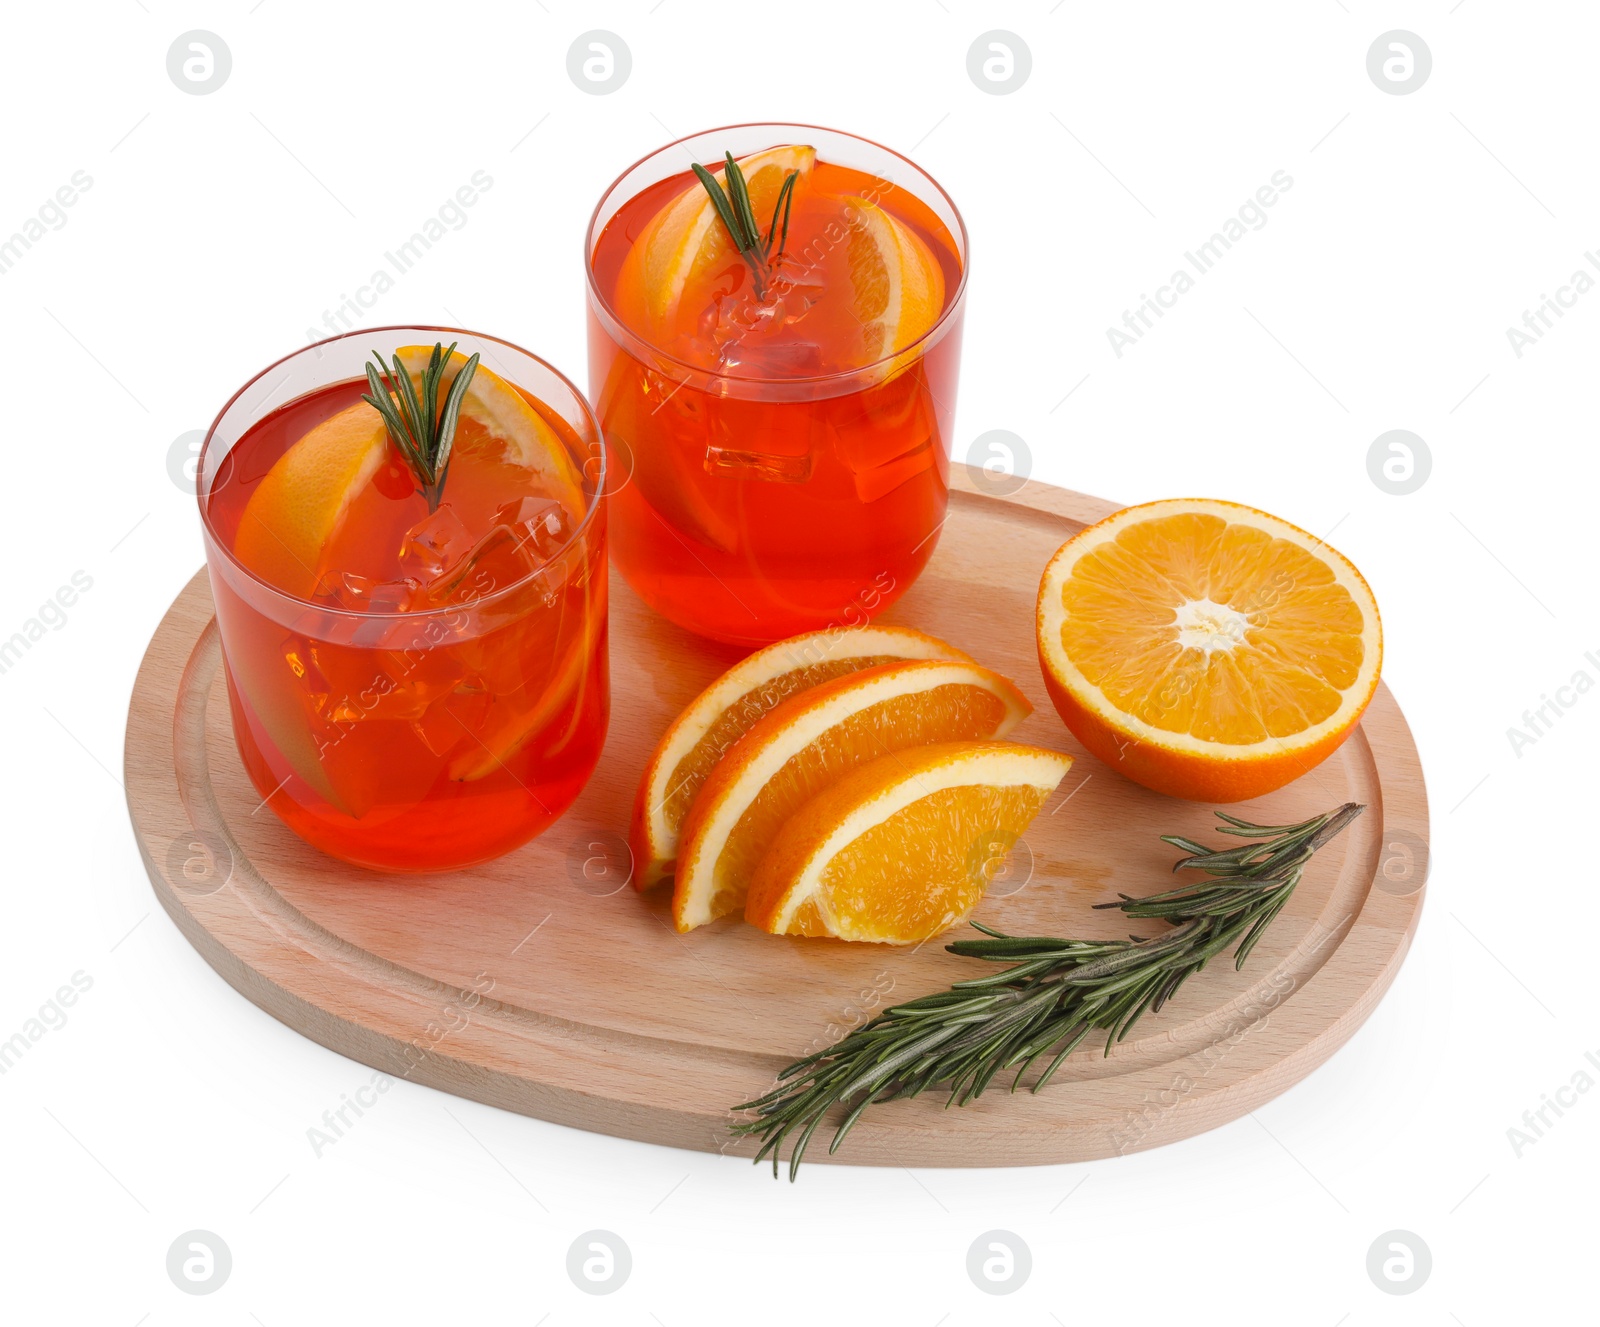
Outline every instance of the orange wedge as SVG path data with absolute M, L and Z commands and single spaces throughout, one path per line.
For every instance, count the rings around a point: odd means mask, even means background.
M 747 657 L 715 681 L 682 712 L 661 739 L 641 779 L 634 808 L 630 836 L 637 889 L 647 889 L 673 873 L 681 826 L 713 766 L 761 717 L 785 699 L 812 686 L 867 668 L 899 660 L 938 659 L 970 661 L 966 654 L 933 637 L 907 628 L 880 626 L 812 632 L 775 643 Z
M 704 187 L 696 180 L 655 215 L 630 249 L 618 277 L 618 302 L 630 320 L 641 316 L 645 327 L 659 332 L 673 327 L 686 289 L 698 289 L 732 263 L 742 262 Z M 803 189 L 817 158 L 811 146 L 780 146 L 737 159 L 750 195 L 751 209 L 764 234 L 769 224 L 783 181 L 790 172 L 799 172 L 795 193 Z M 708 168 L 720 182 L 726 168 L 718 163 Z
M 853 291 L 855 315 L 862 325 L 861 364 L 869 364 L 906 348 L 933 327 L 943 309 L 945 289 L 942 269 L 929 247 L 916 233 L 883 208 L 861 197 L 843 198 L 849 225 L 848 261 Z
M 371 481 L 388 454 L 387 434 L 381 415 L 363 402 L 349 407 L 314 427 L 285 452 L 256 487 L 242 514 L 232 550 L 249 571 L 291 596 L 309 597 L 321 574 L 322 549 L 340 524 L 357 494 Z
M 1254 797 L 1283 786 L 1325 759 L 1350 733 L 1375 691 L 1382 662 L 1381 626 L 1375 598 L 1354 565 L 1328 545 L 1283 520 L 1246 506 L 1204 499 L 1175 499 L 1127 508 L 1077 534 L 1057 551 L 1043 573 L 1037 608 L 1038 649 L 1046 686 L 1069 729 L 1102 761 L 1148 788 L 1177 797 L 1224 802 Z
M 753 873 L 745 909 L 746 920 L 768 932 L 895 944 L 916 943 L 943 932 L 967 916 L 980 899 L 995 870 L 1071 766 L 1071 757 L 1040 748 L 999 742 L 962 742 L 928 746 L 869 762 L 811 800 L 781 830 Z
M 566 445 L 521 392 L 479 362 L 462 403 L 453 450 L 456 455 L 478 455 L 531 471 L 539 476 L 541 491 L 563 504 L 572 523 L 580 521 L 585 508 L 581 475 Z M 432 347 L 408 346 L 394 352 L 416 383 L 431 358 Z M 446 378 L 440 388 L 441 399 L 467 357 L 458 350 L 451 355 Z
M 1013 683 L 986 669 L 965 661 L 914 661 L 865 669 L 802 691 L 768 712 L 713 766 L 682 827 L 672 905 L 676 927 L 685 932 L 741 908 L 754 868 L 786 820 L 810 798 L 857 767 L 885 755 L 939 742 L 992 738 L 1005 734 L 1032 710 Z

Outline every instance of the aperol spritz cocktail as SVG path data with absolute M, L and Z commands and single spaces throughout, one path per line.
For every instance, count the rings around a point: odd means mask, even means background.
M 234 729 L 246 771 L 266 804 L 303 839 L 344 860 L 386 870 L 438 870 L 490 859 L 539 833 L 574 800 L 597 762 L 608 715 L 604 479 L 597 424 L 578 391 L 549 366 L 504 341 L 442 329 L 383 328 L 319 343 L 286 358 L 251 381 L 220 414 L 201 453 L 199 495 Z M 442 364 L 439 402 L 471 353 L 481 356 L 465 389 L 441 488 L 424 492 L 372 404 L 363 366 L 370 349 L 397 359 L 416 385 L 437 342 L 458 347 Z
M 718 129 L 670 145 L 630 168 L 601 199 L 588 233 L 590 390 L 611 454 L 612 554 L 630 585 L 657 610 L 688 629 L 725 641 L 752 644 L 871 617 L 907 589 L 932 554 L 946 509 L 966 258 L 965 233 L 956 209 L 940 187 L 906 159 L 863 139 L 813 127 L 769 124 Z M 754 221 L 755 244 L 744 244 L 719 211 L 712 184 Z M 704 164 L 712 183 L 692 172 L 691 161 Z

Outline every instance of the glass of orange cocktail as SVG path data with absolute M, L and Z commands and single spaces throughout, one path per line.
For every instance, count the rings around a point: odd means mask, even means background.
M 967 256 L 964 224 L 945 191 L 908 159 L 864 139 L 811 126 L 752 124 L 714 130 L 670 144 L 630 168 L 604 193 L 586 239 L 590 391 L 610 451 L 613 558 L 630 585 L 658 611 L 691 631 L 749 645 L 835 624 L 863 622 L 901 595 L 927 563 L 945 514 Z
M 380 328 L 310 345 L 258 374 L 224 407 L 205 440 L 196 483 L 236 740 L 247 772 L 266 804 L 302 838 L 333 855 L 367 867 L 405 871 L 454 868 L 500 855 L 541 831 L 574 800 L 599 758 L 608 715 L 604 469 L 597 422 L 578 390 L 545 362 L 495 337 L 435 328 Z

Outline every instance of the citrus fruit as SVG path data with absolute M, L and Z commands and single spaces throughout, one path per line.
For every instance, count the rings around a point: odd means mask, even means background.
M 383 418 L 364 401 L 343 410 L 311 429 L 282 454 L 256 487 L 244 509 L 234 541 L 233 552 L 247 568 L 279 590 L 296 597 L 310 597 L 323 571 L 324 549 L 334 538 L 352 504 L 390 455 Z M 533 471 L 540 477 L 540 488 L 561 503 L 574 523 L 582 519 L 584 504 L 579 475 L 563 442 L 525 398 L 480 363 L 463 401 L 454 446 L 456 456 L 470 454 Z M 414 380 L 419 376 L 432 350 L 408 346 L 397 353 Z M 466 362 L 458 351 L 451 361 Z
M 686 289 L 699 289 L 731 263 L 743 263 L 704 186 L 696 179 L 652 218 L 628 253 L 618 277 L 618 299 L 624 313 L 632 318 L 642 316 L 645 328 L 659 332 L 674 327 Z M 753 213 L 764 236 L 768 227 L 783 183 L 788 174 L 797 171 L 796 194 L 804 187 L 817 158 L 811 146 L 780 146 L 737 159 L 746 182 Z M 726 190 L 725 166 L 718 164 L 708 168 Z
M 763 716 L 713 767 L 689 811 L 681 832 L 673 899 L 674 921 L 685 932 L 742 907 L 751 872 L 785 821 L 811 797 L 853 769 L 883 755 L 940 742 L 1002 736 L 1031 712 L 1031 707 L 1012 682 L 971 662 L 922 660 L 871 667 L 813 687 L 787 699 Z
M 807 688 L 865 668 L 908 659 L 968 660 L 968 656 L 938 639 L 904 627 L 866 626 L 857 628 L 818 631 L 784 640 L 757 651 L 723 674 L 688 705 L 661 738 L 641 778 L 633 812 L 630 837 L 634 866 L 634 886 L 642 891 L 673 873 L 681 825 L 714 764 L 754 723 L 783 700 Z
M 1067 726 L 1094 755 L 1139 783 L 1170 796 L 1224 802 L 1254 797 L 1283 786 L 1328 757 L 1357 723 L 1377 685 L 1383 649 L 1378 608 L 1367 584 L 1349 560 L 1303 530 L 1249 506 L 1204 499 L 1173 499 L 1124 509 L 1071 538 L 1054 555 L 1042 575 L 1036 621 L 1039 655 L 1046 685 Z
M 464 396 L 453 447 L 454 455 L 494 459 L 538 475 L 540 491 L 561 502 L 573 524 L 581 520 L 585 508 L 581 476 L 565 444 L 524 395 L 480 361 Z M 432 347 L 408 346 L 395 353 L 416 384 L 432 356 Z M 467 357 L 457 350 L 450 355 L 448 375 L 440 385 L 440 402 Z
M 234 554 L 251 572 L 286 594 L 309 598 L 320 576 L 323 547 L 341 523 L 352 502 L 385 461 L 388 451 L 386 428 L 379 413 L 363 402 L 350 406 L 315 426 L 281 456 L 254 490 L 242 514 L 233 545 Z
M 849 223 L 848 260 L 853 293 L 853 311 L 862 328 L 861 364 L 868 364 L 906 348 L 933 327 L 944 307 L 944 280 L 941 267 L 928 246 L 916 233 L 883 208 L 861 196 L 843 198 Z
M 959 742 L 927 746 L 870 761 L 812 799 L 785 824 L 753 872 L 745 910 L 746 921 L 772 933 L 901 944 L 917 943 L 951 928 L 975 907 L 997 867 L 1073 763 L 1070 757 L 1045 749 L 1002 742 Z

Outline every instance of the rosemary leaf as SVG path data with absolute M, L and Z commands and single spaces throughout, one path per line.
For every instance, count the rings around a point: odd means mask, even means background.
M 390 439 L 427 500 L 430 512 L 438 509 L 447 475 L 461 408 L 480 359 L 475 352 L 454 376 L 439 408 L 439 391 L 457 343 L 447 349 L 437 341 L 420 376 L 421 394 L 397 354 L 388 365 L 376 351 L 364 370 L 371 393 L 361 397 L 380 414 Z
M 715 210 L 735 247 L 751 269 L 754 293 L 758 301 L 765 301 L 770 278 L 775 236 L 777 240 L 777 255 L 781 256 L 786 246 L 790 214 L 798 171 L 789 171 L 778 190 L 770 223 L 764 238 L 755 215 L 743 170 L 730 152 L 725 152 L 724 175 L 726 186 L 701 164 L 692 162 L 691 168 L 708 195 Z

